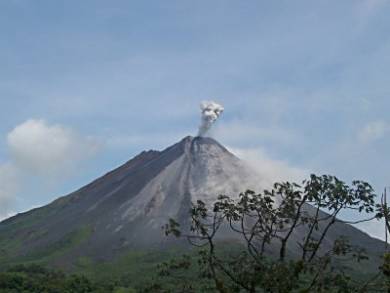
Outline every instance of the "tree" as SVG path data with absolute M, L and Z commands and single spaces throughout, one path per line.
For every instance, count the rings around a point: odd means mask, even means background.
M 239 195 L 238 200 L 221 194 L 211 207 L 200 201 L 194 203 L 190 212 L 191 222 L 189 231 L 183 231 L 179 224 L 173 219 L 164 227 L 166 234 L 187 239 L 191 245 L 199 248 L 198 264 L 203 276 L 213 282 L 212 290 L 219 292 L 328 292 L 334 290 L 341 292 L 359 291 L 367 287 L 367 284 L 357 286 L 343 269 L 334 263 L 351 259 L 359 262 L 367 258 L 363 249 L 350 244 L 344 237 L 334 239 L 333 245 L 324 244 L 331 228 L 339 221 L 338 217 L 343 210 L 354 210 L 360 213 L 365 213 L 367 217 L 354 223 L 380 218 L 382 214 L 377 212 L 374 190 L 368 183 L 354 180 L 350 186 L 333 176 L 325 175 L 321 176 L 311 175 L 308 180 L 303 181 L 301 185 L 287 182 L 275 183 L 272 189 L 257 193 L 249 190 Z M 236 254 L 221 254 L 217 239 L 218 235 L 227 231 L 235 233 L 244 245 Z M 181 262 L 165 263 L 162 267 L 162 273 L 169 274 L 179 268 L 189 268 L 188 261 L 183 266 Z
M 377 206 L 378 216 L 384 220 L 385 228 L 385 251 L 383 259 L 383 263 L 380 269 L 385 279 L 382 283 L 382 287 L 386 289 L 388 293 L 389 291 L 390 293 L 390 254 L 388 251 L 388 233 L 390 233 L 390 208 L 387 203 L 387 189 L 385 188 L 384 192 L 381 197 L 381 203 Z

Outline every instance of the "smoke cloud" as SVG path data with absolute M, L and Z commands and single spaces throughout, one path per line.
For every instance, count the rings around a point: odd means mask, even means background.
M 222 113 L 224 110 L 223 106 L 213 101 L 203 101 L 200 105 L 201 113 L 202 111 L 201 124 L 199 128 L 198 135 L 199 136 L 204 136 L 218 118 Z

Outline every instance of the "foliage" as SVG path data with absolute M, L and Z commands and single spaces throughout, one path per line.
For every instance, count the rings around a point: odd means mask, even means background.
M 115 292 L 116 293 L 135 292 L 133 289 L 129 288 L 115 286 L 110 283 L 101 283 L 95 282 L 82 275 L 67 275 L 62 272 L 48 269 L 35 264 L 29 265 L 20 265 L 9 268 L 7 271 L 0 273 L 0 292 L 9 293 L 26 293 L 30 292 L 41 293 L 86 293 L 90 292 L 101 293 Z
M 302 181 L 302 185 L 286 182 L 274 184 L 272 189 L 257 193 L 249 190 L 239 195 L 239 199 L 233 199 L 226 195 L 220 195 L 212 207 L 200 201 L 193 205 L 190 213 L 191 219 L 190 230 L 186 231 L 173 219 L 164 227 L 167 235 L 172 234 L 177 237 L 186 238 L 190 244 L 201 249 L 197 259 L 201 276 L 213 282 L 212 292 L 356 292 L 369 285 L 353 280 L 339 263 L 351 259 L 359 263 L 367 259 L 363 249 L 353 245 L 344 237 L 333 239 L 333 245 L 325 244 L 331 228 L 339 221 L 338 217 L 343 210 L 353 210 L 370 216 L 359 221 L 366 221 L 382 217 L 375 202 L 375 195 L 371 186 L 364 181 L 355 181 L 349 186 L 334 176 L 325 175 L 321 176 L 312 175 L 308 180 Z M 225 233 L 226 229 L 235 233 L 245 248 L 238 254 L 221 257 L 217 240 L 219 233 Z M 176 274 L 179 268 L 185 270 L 191 266 L 190 259 L 165 264 L 162 270 L 164 274 Z

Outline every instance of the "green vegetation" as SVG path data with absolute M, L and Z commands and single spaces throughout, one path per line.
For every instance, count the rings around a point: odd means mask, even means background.
M 140 288 L 154 280 L 158 276 L 157 265 L 162 262 L 167 261 L 176 256 L 178 252 L 177 250 L 161 251 L 144 251 L 138 250 L 136 251 L 132 251 L 122 255 L 109 262 L 94 262 L 93 260 L 84 257 L 78 260 L 77 265 L 74 272 L 84 275 L 91 279 L 107 282 L 115 282 L 125 286 Z
M 390 292 L 390 255 L 383 252 L 383 258 L 370 259 L 362 248 L 351 244 L 348 238 L 354 233 L 344 230 L 346 236 L 335 238 L 329 232 L 333 226 L 339 223 L 338 216 L 342 210 L 355 210 L 361 217 L 361 221 L 384 218 L 389 225 L 390 211 L 386 203 L 376 204 L 374 192 L 368 182 L 354 181 L 350 186 L 332 176 L 312 176 L 301 185 L 287 182 L 275 184 L 272 190 L 257 193 L 247 190 L 236 200 L 222 194 L 211 207 L 199 201 L 193 205 L 189 214 L 191 225 L 189 230 L 183 228 L 172 218 L 165 228 L 166 234 L 186 239 L 192 246 L 189 250 L 180 246 L 162 251 L 143 250 L 130 251 L 110 261 L 100 263 L 83 255 L 73 261 L 72 275 L 53 269 L 46 268 L 56 259 L 65 255 L 72 248 L 83 243 L 90 237 L 92 231 L 88 226 L 82 227 L 50 246 L 34 254 L 18 259 L 19 265 L 0 266 L 0 292 L 98 292 L 114 293 L 137 292 L 224 292 L 276 292 L 280 293 L 297 292 Z M 237 241 L 229 243 L 218 241 L 219 234 L 228 232 L 237 235 Z M 11 241 L 2 247 L 10 251 L 19 244 Z M 37 237 L 45 231 L 39 231 L 30 237 Z M 376 272 L 368 268 L 374 264 Z
M 91 281 L 85 277 L 80 275 L 66 275 L 59 271 L 49 270 L 37 265 L 27 265 L 29 266 L 19 265 L 21 266 L 16 266 L 9 269 L 5 272 L 0 273 L 0 292 L 9 293 L 38 292 L 45 293 L 43 292 L 52 293 L 66 293 L 103 292 L 101 293 L 110 292 L 118 292 L 115 290 L 120 289 L 111 284 L 98 284 Z M 130 291 L 118 291 L 121 292 L 132 292 Z
M 72 248 L 80 244 L 89 238 L 93 230 L 88 226 L 84 226 L 75 231 L 68 234 L 64 238 L 50 246 L 35 252 L 34 254 L 29 254 L 24 260 L 24 261 L 40 259 L 41 263 L 48 263 L 51 259 L 55 259 L 55 258 L 64 254 Z
M 88 226 L 84 226 L 68 234 L 60 240 L 47 247 L 42 248 L 39 250 L 34 251 L 34 253 L 28 253 L 23 256 L 14 257 L 21 244 L 19 240 L 9 239 L 10 240 L 5 239 L 0 242 L 0 269 L 14 265 L 25 264 L 39 264 L 45 266 L 49 265 L 52 261 L 65 254 L 73 248 L 79 245 L 88 239 L 92 233 L 92 229 Z M 31 233 L 29 237 L 39 237 L 46 233 L 45 231 L 36 231 L 35 233 Z
M 111 262 L 105 262 L 95 263 L 91 260 L 84 257 L 79 259 L 77 267 L 72 274 L 66 274 L 58 270 L 50 269 L 39 264 L 34 264 L 12 266 L 0 273 L 0 293 L 17 292 L 95 292 L 115 293 L 152 292 L 147 290 L 151 284 L 155 284 L 163 278 L 160 274 L 160 263 L 168 262 L 178 254 L 178 249 L 166 252 L 150 251 L 128 253 Z M 197 278 L 195 272 L 186 271 L 184 274 L 185 279 L 195 282 Z M 175 288 L 176 280 L 168 277 L 163 279 L 167 282 L 167 287 Z M 82 287 L 74 289 L 78 285 Z

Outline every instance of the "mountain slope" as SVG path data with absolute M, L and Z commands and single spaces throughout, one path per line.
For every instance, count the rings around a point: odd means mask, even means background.
M 162 151 L 151 151 L 143 152 L 122 166 L 69 195 L 60 198 L 48 205 L 11 218 L 0 223 L 0 262 L 6 263 L 15 260 L 45 260 L 56 265 L 63 265 L 77 259 L 84 258 L 95 260 L 109 260 L 130 250 L 151 249 L 159 249 L 170 246 L 170 240 L 162 234 L 161 227 L 171 218 L 175 218 L 184 226 L 188 224 L 188 213 L 191 203 L 199 199 L 207 203 L 213 202 L 219 194 L 237 195 L 246 189 L 260 190 L 261 181 L 250 168 L 212 138 L 187 137 L 178 143 Z M 327 246 L 331 246 L 334 240 L 341 235 L 350 236 L 354 243 L 363 245 L 376 260 L 383 246 L 382 242 L 373 238 L 351 226 L 338 222 L 327 238 Z M 225 240 L 232 239 L 235 235 L 224 235 Z M 299 234 L 293 237 L 301 241 Z M 290 249 L 296 249 L 293 244 Z

